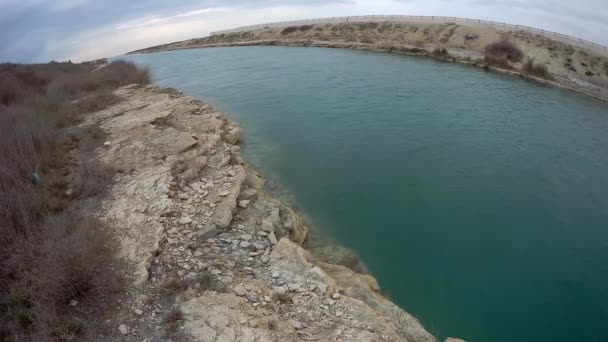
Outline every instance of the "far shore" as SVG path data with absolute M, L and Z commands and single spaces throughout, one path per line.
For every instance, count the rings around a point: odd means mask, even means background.
M 608 102 L 608 56 L 596 50 L 573 45 L 524 31 L 508 31 L 481 24 L 469 25 L 449 23 L 355 22 L 351 23 L 323 24 L 292 26 L 270 26 L 235 32 L 225 33 L 152 47 L 128 53 L 137 54 L 188 49 L 248 46 L 288 46 L 337 48 L 430 57 L 439 60 L 470 65 L 488 70 L 512 75 L 581 93 Z M 487 47 L 505 42 L 514 45 L 523 57 L 519 60 L 511 60 L 510 51 L 496 55 L 489 55 Z

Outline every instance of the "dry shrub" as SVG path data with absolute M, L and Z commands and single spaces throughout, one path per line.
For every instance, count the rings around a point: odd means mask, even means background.
M 552 75 L 549 72 L 546 65 L 542 64 L 535 64 L 533 57 L 527 61 L 527 62 L 523 64 L 521 72 L 525 75 L 529 75 L 549 80 L 553 79 Z
M 308 31 L 314 28 L 314 26 L 312 25 L 302 25 L 298 27 L 299 31 L 303 32 Z
M 379 24 L 374 22 L 370 22 L 368 23 L 361 23 L 355 24 L 358 28 L 360 31 L 367 30 L 373 30 L 378 28 L 379 26 Z
M 79 193 L 84 199 L 102 194 L 110 185 L 116 173 L 115 169 L 108 165 L 101 165 L 94 161 L 88 161 L 83 163 L 82 162 L 82 167 L 80 184 L 81 184 Z
M 78 301 L 79 307 L 94 310 L 99 307 L 103 299 L 122 289 L 119 266 L 115 259 L 117 246 L 108 230 L 97 220 L 74 213 L 67 212 L 50 218 L 37 229 L 33 229 L 24 234 L 19 234 L 9 248 L 7 258 L 3 260 L 1 266 L 3 283 L 0 304 L 2 308 L 2 323 L 13 337 L 35 340 L 57 340 L 53 337 L 79 332 L 69 328 L 82 314 L 69 305 L 72 300 Z
M 151 81 L 150 73 L 147 69 L 138 67 L 135 63 L 124 61 L 114 61 L 103 68 L 92 73 L 98 82 L 109 88 L 115 88 L 126 85 L 133 84 L 138 84 L 142 85 L 149 84 Z
M 105 133 L 94 126 L 84 129 L 79 135 L 73 133 L 79 129 L 65 128 L 78 121 L 85 112 L 101 109 L 118 101 L 110 90 L 125 84 L 149 82 L 149 73 L 125 62 L 115 62 L 98 71 L 93 72 L 94 64 L 55 63 L 34 65 L 0 64 L 0 211 L 0 336 L 2 341 L 9 340 L 30 341 L 87 340 L 84 336 L 94 328 L 87 314 L 96 312 L 105 297 L 114 293 L 121 286 L 122 265 L 116 255 L 117 244 L 106 227 L 100 222 L 87 216 L 78 201 L 85 197 L 101 195 L 113 177 L 113 170 L 96 165 L 88 155 L 105 137 Z M 77 309 L 68 304 L 73 300 L 79 301 Z M 82 137 L 88 131 L 92 136 Z
M 99 111 L 110 106 L 115 104 L 119 102 L 119 98 L 111 92 L 107 90 L 104 90 L 90 95 L 83 98 L 76 102 L 76 105 L 78 109 L 78 113 L 81 114 Z
M 436 48 L 432 51 L 431 55 L 436 58 L 446 58 L 450 57 L 450 55 L 446 49 L 444 48 Z
M 203 271 L 201 275 L 197 278 L 201 289 L 205 290 L 209 290 L 219 292 L 227 292 L 228 290 L 224 284 L 213 276 L 210 272 Z
M 162 284 L 162 288 L 161 288 L 163 295 L 170 297 L 174 296 L 186 290 L 187 290 L 188 286 L 186 282 L 180 278 L 176 276 L 169 279 Z
M 503 57 L 499 57 L 488 55 L 487 54 L 484 58 L 485 67 L 489 69 L 489 66 L 510 70 L 514 68 L 512 66 L 507 59 Z
M 5 106 L 16 102 L 24 96 L 25 91 L 21 86 L 20 82 L 16 78 L 14 75 L 3 75 L 0 78 L 0 104 Z
M 524 53 L 514 44 L 511 42 L 506 40 L 502 40 L 489 45 L 485 47 L 486 58 L 504 59 L 512 63 L 522 62 L 524 57 Z
M 165 324 L 167 332 L 167 333 L 171 334 L 175 333 L 179 325 L 179 324 L 184 318 L 183 314 L 179 308 L 174 308 L 166 314 L 163 320 Z
M 287 35 L 296 32 L 298 29 L 298 27 L 294 26 L 290 26 L 285 28 L 281 31 L 282 36 L 283 35 Z

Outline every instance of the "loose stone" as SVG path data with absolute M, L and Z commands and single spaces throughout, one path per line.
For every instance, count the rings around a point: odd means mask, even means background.
M 181 218 L 180 219 L 178 223 L 182 225 L 190 224 L 192 221 L 189 216 L 184 216 Z
M 128 334 L 128 328 L 125 324 L 121 324 L 118 329 L 119 329 L 120 333 L 123 335 L 124 335 Z

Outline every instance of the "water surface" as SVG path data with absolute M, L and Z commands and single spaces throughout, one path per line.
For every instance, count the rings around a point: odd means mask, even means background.
M 128 57 L 150 67 L 157 82 L 210 102 L 242 124 L 245 130 L 245 158 L 294 196 L 294 200 L 315 227 L 357 251 L 395 302 L 420 319 L 437 337 L 456 336 L 472 341 L 608 341 L 608 323 L 608 105 L 581 95 L 467 67 L 413 57 L 320 48 L 244 47 L 179 51 Z

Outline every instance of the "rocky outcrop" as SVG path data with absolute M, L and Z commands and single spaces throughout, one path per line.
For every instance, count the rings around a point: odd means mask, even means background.
M 99 160 L 117 171 L 116 181 L 98 215 L 111 223 L 120 239 L 122 255 L 132 270 L 129 274 L 129 290 L 109 321 L 116 324 L 108 340 L 154 341 L 160 337 L 199 341 L 436 341 L 416 319 L 377 293 L 379 286 L 373 277 L 357 273 L 345 267 L 319 261 L 301 247 L 307 235 L 307 227 L 296 213 L 264 192 L 262 178 L 244 162 L 240 155 L 241 128 L 224 115 L 198 100 L 155 86 L 140 87 L 130 86 L 119 89 L 116 94 L 123 101 L 89 117 L 108 132 L 108 141 L 99 153 Z

